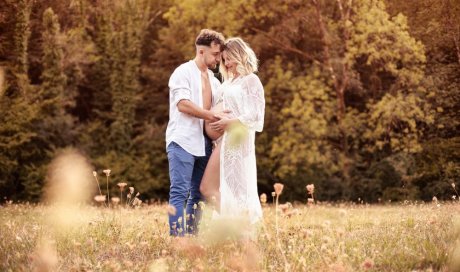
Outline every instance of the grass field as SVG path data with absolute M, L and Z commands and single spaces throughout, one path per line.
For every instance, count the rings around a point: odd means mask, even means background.
M 143 206 L 136 209 L 92 207 L 67 207 L 23 205 L 15 204 L 0 206 L 0 271 L 207 271 L 460 271 L 460 204 L 448 203 L 406 203 L 386 205 L 323 204 L 286 206 L 276 214 L 274 205 L 264 206 L 264 220 L 251 240 L 241 232 L 241 222 L 235 221 L 211 220 L 209 211 L 205 211 L 199 236 L 178 239 L 169 237 L 167 222 L 167 207 L 162 205 Z

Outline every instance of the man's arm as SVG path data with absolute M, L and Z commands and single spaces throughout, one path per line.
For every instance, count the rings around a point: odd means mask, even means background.
M 211 111 L 203 109 L 198 106 L 189 100 L 185 99 L 181 99 L 177 104 L 177 107 L 180 112 L 190 115 L 194 117 L 202 119 L 212 121 L 210 122 L 215 122 L 219 120 L 219 118 L 214 115 Z

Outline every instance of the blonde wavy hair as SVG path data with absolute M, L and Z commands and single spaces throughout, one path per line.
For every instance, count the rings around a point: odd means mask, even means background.
M 224 44 L 223 49 L 228 55 L 230 59 L 234 61 L 237 65 L 236 69 L 238 73 L 242 76 L 248 75 L 258 71 L 258 60 L 254 52 L 247 43 L 238 37 L 234 37 L 226 40 Z M 235 75 L 230 75 L 225 65 L 225 61 L 222 54 L 221 66 L 219 64 L 219 70 L 223 77 L 225 81 Z

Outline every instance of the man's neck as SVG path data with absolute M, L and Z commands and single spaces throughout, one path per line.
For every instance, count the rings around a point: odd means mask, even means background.
M 196 64 L 200 71 L 204 73 L 207 72 L 208 68 L 203 61 L 202 61 L 197 57 L 196 56 L 194 60 Z

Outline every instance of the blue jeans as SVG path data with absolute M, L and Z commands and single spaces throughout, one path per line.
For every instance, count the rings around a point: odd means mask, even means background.
M 169 205 L 174 206 L 176 210 L 176 215 L 169 215 L 170 235 L 177 236 L 184 236 L 185 233 L 192 234 L 196 234 L 198 230 L 198 225 L 201 215 L 200 208 L 198 203 L 202 198 L 200 191 L 200 185 L 207 164 L 212 151 L 212 143 L 210 139 L 205 136 L 205 151 L 206 155 L 202 157 L 194 156 L 184 150 L 181 146 L 174 142 L 170 143 L 167 148 L 167 153 L 169 164 L 170 186 Z M 186 218 L 184 218 L 184 207 L 186 207 Z

